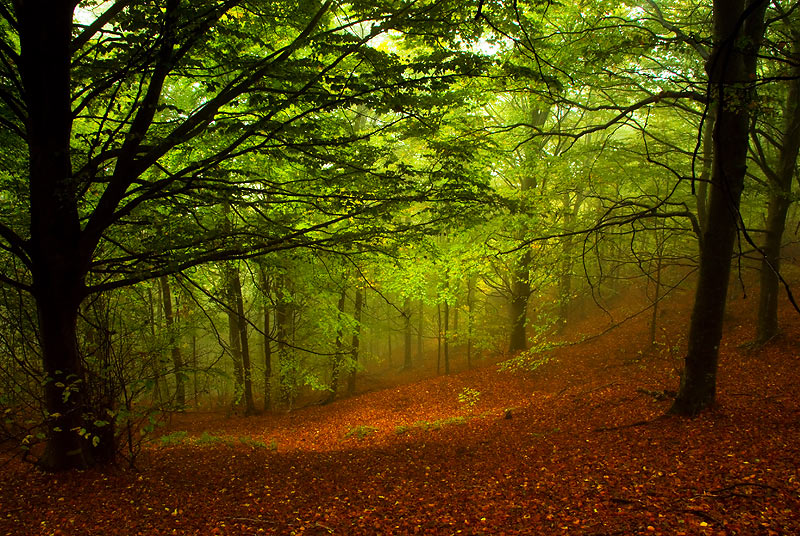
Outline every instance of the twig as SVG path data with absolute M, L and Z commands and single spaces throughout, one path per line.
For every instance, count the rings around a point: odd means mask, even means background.
M 701 510 L 693 509 L 684 509 L 683 512 L 693 514 L 711 523 L 718 525 L 722 525 L 722 523 L 718 520 L 709 514 Z

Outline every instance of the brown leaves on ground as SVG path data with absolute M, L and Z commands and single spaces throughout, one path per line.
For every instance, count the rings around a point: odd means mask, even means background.
M 676 369 L 682 350 L 679 337 L 648 351 L 643 319 L 584 344 L 560 349 L 558 358 L 530 375 L 500 372 L 493 366 L 413 383 L 283 415 L 227 419 L 217 414 L 189 414 L 175 418 L 170 427 L 198 438 L 204 432 L 246 441 L 211 442 L 185 441 L 175 446 L 152 445 L 139 463 L 139 470 L 99 470 L 51 476 L 14 463 L 5 465 L 0 490 L 0 535 L 302 534 L 516 534 L 779 535 L 800 534 L 800 477 L 797 464 L 800 439 L 799 366 L 796 343 L 800 338 L 800 320 L 788 310 L 783 317 L 785 334 L 762 350 L 750 351 L 735 346 L 753 336 L 745 303 L 733 303 L 721 357 L 719 407 L 694 419 L 663 417 L 671 401 L 662 394 L 677 387 Z M 665 338 L 685 332 L 684 314 L 665 316 Z M 471 409 L 459 403 L 458 394 L 466 387 L 480 392 L 478 403 Z M 276 440 L 277 451 L 259 446 Z

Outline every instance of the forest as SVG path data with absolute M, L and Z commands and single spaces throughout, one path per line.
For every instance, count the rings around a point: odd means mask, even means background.
M 798 214 L 800 130 L 800 2 L 792 0 L 577 0 L 191 0 L 0 0 L 0 534 L 789 534 L 800 532 L 799 416 L 796 338 L 800 336 Z

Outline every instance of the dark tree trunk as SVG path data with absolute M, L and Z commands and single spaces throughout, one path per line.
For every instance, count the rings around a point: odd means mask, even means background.
M 356 376 L 358 367 L 360 342 L 361 324 L 363 305 L 363 292 L 361 288 L 357 288 L 355 293 L 354 314 L 355 326 L 352 341 L 351 352 L 352 362 L 348 379 L 348 386 L 347 391 L 350 396 L 355 395 L 356 383 Z
M 768 0 L 714 0 L 714 49 L 708 63 L 712 104 L 718 108 L 714 134 L 714 150 L 708 218 L 703 235 L 699 278 L 690 325 L 687 352 L 679 392 L 669 412 L 681 415 L 695 415 L 715 402 L 719 350 L 728 285 L 739 214 L 739 206 L 746 168 L 749 124 L 749 105 L 753 98 L 757 54 L 764 31 L 764 14 Z
M 168 276 L 160 276 L 160 282 L 165 319 L 174 371 L 175 381 L 175 405 L 179 410 L 183 410 L 186 406 L 183 357 L 182 358 L 172 304 L 172 294 L 168 278 Z
M 511 325 L 511 330 L 509 348 L 509 353 L 513 354 L 518 352 L 527 350 L 527 338 L 526 334 L 527 314 L 527 305 L 530 294 L 530 289 L 529 270 L 531 255 L 529 251 L 526 251 L 517 262 L 512 272 L 511 291 L 511 298 L 509 306 Z
M 800 31 L 794 36 L 793 55 L 795 61 L 788 84 L 789 89 L 784 110 L 784 123 L 782 141 L 777 170 L 772 178 L 768 210 L 765 241 L 762 246 L 763 256 L 760 272 L 760 292 L 756 342 L 763 343 L 774 337 L 779 329 L 777 312 L 778 306 L 780 262 L 780 254 L 787 213 L 791 203 L 791 185 L 797 163 L 797 158 L 800 151 Z
M 19 64 L 23 87 L 22 93 L 27 113 L 26 132 L 29 150 L 30 220 L 30 238 L 27 246 L 32 265 L 34 297 L 36 301 L 43 366 L 46 377 L 44 390 L 45 408 L 48 413 L 46 446 L 38 465 L 46 470 L 56 471 L 88 467 L 94 463 L 89 444 L 74 431 L 83 428 L 86 397 L 84 390 L 85 377 L 77 344 L 77 318 L 80 305 L 85 296 L 86 258 L 81 252 L 75 181 L 72 176 L 70 156 L 70 141 L 72 117 L 70 105 L 70 52 L 73 12 L 73 3 L 15 2 L 21 50 Z

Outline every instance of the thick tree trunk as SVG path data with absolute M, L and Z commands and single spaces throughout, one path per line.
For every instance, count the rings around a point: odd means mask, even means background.
M 708 218 L 703 235 L 699 277 L 694 307 L 691 317 L 687 352 L 679 392 L 669 412 L 681 415 L 695 415 L 715 402 L 719 350 L 728 285 L 739 214 L 739 206 L 744 180 L 748 147 L 749 105 L 753 98 L 753 83 L 756 77 L 757 54 L 764 31 L 764 13 L 768 2 L 764 0 L 714 0 L 714 49 L 708 64 L 712 100 L 717 108 L 717 117 L 714 134 L 714 150 Z
M 527 314 L 527 305 L 530 294 L 530 289 L 529 270 L 531 255 L 529 251 L 526 251 L 517 262 L 512 272 L 511 291 L 511 299 L 509 305 L 511 328 L 509 347 L 509 353 L 513 354 L 518 352 L 527 350 L 527 338 L 526 334 Z
M 48 414 L 46 448 L 38 463 L 44 470 L 55 471 L 89 467 L 94 463 L 89 443 L 75 432 L 84 427 L 85 379 L 77 344 L 77 318 L 80 305 L 85 295 L 86 262 L 81 250 L 75 183 L 72 176 L 70 156 L 70 142 L 72 118 L 70 103 L 70 47 L 73 12 L 73 3 L 15 2 L 20 42 L 19 66 L 24 90 L 22 94 L 27 112 L 26 131 L 29 150 L 30 220 L 30 239 L 27 245 L 32 264 L 34 298 L 36 302 L 43 366 L 46 377 L 44 389 L 45 408 Z
M 161 276 L 160 281 L 165 319 L 174 371 L 175 381 L 175 406 L 180 410 L 184 409 L 186 405 L 185 392 L 184 369 L 183 359 L 179 344 L 179 339 L 176 332 L 176 324 L 173 311 L 172 302 L 172 293 L 169 283 L 168 276 Z
M 760 292 L 756 342 L 763 343 L 774 337 L 778 332 L 779 327 L 777 314 L 779 290 L 780 251 L 786 222 L 786 216 L 791 203 L 791 186 L 800 150 L 800 31 L 794 35 L 793 54 L 795 61 L 788 84 L 788 92 L 784 112 L 784 122 L 782 142 L 777 169 L 771 187 L 768 210 L 765 243 L 762 245 L 763 255 L 760 272 Z

